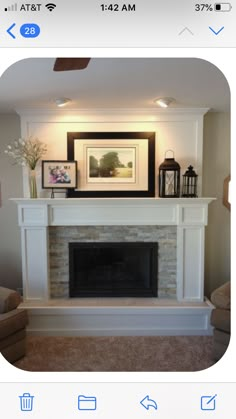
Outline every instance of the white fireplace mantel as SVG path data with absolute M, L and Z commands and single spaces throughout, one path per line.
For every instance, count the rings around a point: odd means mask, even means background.
M 18 220 L 20 226 L 50 226 L 83 225 L 177 225 L 181 226 L 194 225 L 202 226 L 207 225 L 208 204 L 215 198 L 104 198 L 96 199 L 92 198 L 68 199 L 31 199 L 23 198 L 21 199 L 13 199 L 18 205 Z
M 177 301 L 203 302 L 204 298 L 204 233 L 208 218 L 208 206 L 215 198 L 107 198 L 97 199 L 91 198 L 73 199 L 30 199 L 24 198 L 20 199 L 14 198 L 18 206 L 18 220 L 21 230 L 23 285 L 24 300 L 30 302 L 40 302 L 49 300 L 49 271 L 48 226 L 123 225 L 175 225 L 177 229 Z

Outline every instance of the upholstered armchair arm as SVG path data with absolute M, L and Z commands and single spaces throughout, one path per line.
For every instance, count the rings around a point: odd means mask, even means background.
M 28 321 L 27 311 L 23 309 L 16 309 L 6 313 L 0 314 L 0 340 L 11 334 L 12 334 L 23 328 L 27 325 Z
M 221 309 L 230 310 L 231 303 L 230 300 L 230 281 L 227 282 L 212 292 L 211 297 L 211 301 L 215 306 L 217 308 Z

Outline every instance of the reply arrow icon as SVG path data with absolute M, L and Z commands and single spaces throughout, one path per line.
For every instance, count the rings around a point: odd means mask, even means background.
M 153 409 L 157 410 L 157 404 L 154 400 L 149 398 L 149 395 L 148 395 L 139 403 L 147 410 L 149 410 L 150 407 L 155 408 Z

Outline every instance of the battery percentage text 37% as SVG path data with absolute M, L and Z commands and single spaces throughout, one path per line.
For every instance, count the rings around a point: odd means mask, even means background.
M 214 8 L 213 4 L 195 4 L 195 11 L 199 12 L 203 12 L 203 11 L 207 12 L 211 12 L 215 9 Z

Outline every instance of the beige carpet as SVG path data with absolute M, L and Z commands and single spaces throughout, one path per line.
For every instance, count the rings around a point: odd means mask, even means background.
M 27 342 L 27 355 L 23 358 L 14 364 L 17 368 L 30 371 L 197 371 L 205 369 L 213 365 L 212 354 L 213 338 L 209 336 L 146 337 L 139 337 L 28 337 Z

